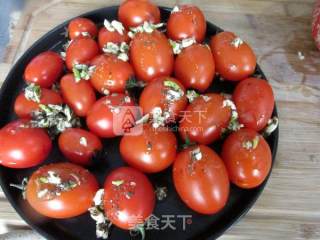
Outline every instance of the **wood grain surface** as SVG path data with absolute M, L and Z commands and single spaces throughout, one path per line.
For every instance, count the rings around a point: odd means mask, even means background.
M 220 238 L 224 240 L 231 239 L 320 239 L 320 65 L 320 52 L 316 49 L 311 37 L 311 16 L 314 0 L 203 0 L 193 1 L 188 2 L 198 5 L 205 13 L 208 20 L 225 29 L 236 32 L 253 47 L 258 57 L 258 62 L 272 84 L 275 93 L 280 119 L 280 138 L 277 157 L 272 175 L 264 192 L 250 212 Z M 0 64 L 0 82 L 4 81 L 5 77 L 15 60 L 34 42 L 49 30 L 64 21 L 87 11 L 106 6 L 119 4 L 119 1 L 105 0 L 53 0 L 49 1 L 42 0 L 38 1 L 27 1 L 18 22 L 14 27 L 12 37 L 6 49 L 4 57 Z M 6 200 L 4 196 L 0 193 L 0 232 L 20 228 L 26 228 L 25 224 Z M 163 6 L 173 6 L 176 1 L 162 0 L 155 2 Z M 298 51 L 305 56 L 304 60 L 299 59 Z

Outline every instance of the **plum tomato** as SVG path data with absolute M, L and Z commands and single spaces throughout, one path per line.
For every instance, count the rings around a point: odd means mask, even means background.
M 267 124 L 272 114 L 274 107 L 274 97 L 272 89 L 268 82 L 262 79 L 253 78 L 249 78 L 242 81 L 237 85 L 233 94 L 233 99 L 237 108 L 237 111 L 239 115 L 239 122 L 243 124 L 246 127 L 258 131 L 262 130 Z
M 50 88 L 53 84 L 60 76 L 63 70 L 63 61 L 59 54 L 52 51 L 47 51 L 41 53 L 33 58 L 28 64 L 24 72 L 24 78 L 27 83 L 33 83 L 38 85 L 44 88 Z
M 173 166 L 173 179 L 175 188 L 183 202 L 194 211 L 203 214 L 213 214 L 219 212 L 225 205 L 229 196 L 229 189 L 230 187 L 227 170 L 221 158 L 210 148 L 204 145 L 198 145 L 187 148 L 178 154 Z
M 271 168 L 272 162 L 272 156 L 270 148 L 268 144 L 262 136 L 255 131 L 251 129 L 242 128 L 238 131 L 231 134 L 227 138 L 223 144 L 222 153 L 222 157 L 227 169 L 231 182 L 239 187 L 247 189 L 253 188 L 258 186 L 265 180 L 269 173 Z
M 256 66 L 256 57 L 253 51 L 249 45 L 240 38 L 233 33 L 229 32 L 222 32 L 212 37 L 210 43 L 211 49 L 214 57 L 216 66 L 216 70 L 224 79 L 232 81 L 237 81 L 242 80 L 248 77 L 254 73 Z
M 70 39 L 74 39 L 80 36 L 85 36 L 88 34 L 90 37 L 95 38 L 97 35 L 98 30 L 94 22 L 91 20 L 87 18 L 78 17 L 70 21 L 69 25 L 68 26 L 68 34 Z
M 120 167 L 120 168 L 113 170 L 106 178 L 104 186 L 104 208 L 107 218 L 115 225 L 120 228 L 128 230 L 137 228 L 139 225 L 143 225 L 144 221 L 152 214 L 155 206 L 155 193 L 152 184 L 144 174 L 133 168 L 129 167 Z
M 36 212 L 48 217 L 59 219 L 69 218 L 77 216 L 87 212 L 92 203 L 92 201 L 98 188 L 98 183 L 94 175 L 93 175 L 87 170 L 77 165 L 69 163 L 55 163 L 47 165 L 41 167 L 32 174 L 26 186 L 26 200 Z
M 92 162 L 92 157 L 98 152 L 102 150 L 102 145 L 101 141 L 97 136 L 90 132 L 86 130 L 78 128 L 69 128 L 60 134 L 58 141 L 59 148 L 65 157 L 72 162 L 76 164 L 85 165 L 90 165 Z
M 123 42 L 129 43 L 130 39 L 128 36 L 127 31 L 124 29 L 122 33 L 120 33 L 117 31 L 109 31 L 106 27 L 102 27 L 99 31 L 98 37 L 98 41 L 100 48 L 106 47 L 105 46 L 106 44 L 110 42 L 117 44 L 119 44 Z

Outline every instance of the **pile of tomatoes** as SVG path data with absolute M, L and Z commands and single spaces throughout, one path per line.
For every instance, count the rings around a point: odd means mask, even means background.
M 15 100 L 14 110 L 19 119 L 8 124 L 0 130 L 0 165 L 11 168 L 27 168 L 39 165 L 47 158 L 52 148 L 52 137 L 56 137 L 60 151 L 68 162 L 61 161 L 40 167 L 25 181 L 24 192 L 26 200 L 38 213 L 53 218 L 70 218 L 84 213 L 90 209 L 91 216 L 97 221 L 97 233 L 99 237 L 107 238 L 107 227 L 113 224 L 123 229 L 139 229 L 152 213 L 156 203 L 155 189 L 146 174 L 158 173 L 172 166 L 172 175 L 175 188 L 182 201 L 190 208 L 201 214 L 215 214 L 223 208 L 228 200 L 230 182 L 241 188 L 249 189 L 257 187 L 266 179 L 272 164 L 271 150 L 261 133 L 270 132 L 274 104 L 274 97 L 271 86 L 265 80 L 253 77 L 256 67 L 256 56 L 248 44 L 232 32 L 222 32 L 210 37 L 209 45 L 203 42 L 206 36 L 206 21 L 201 9 L 192 5 L 182 5 L 174 7 L 166 24 L 160 23 L 160 9 L 147 0 L 125 0 L 118 9 L 118 20 L 106 21 L 100 28 L 88 18 L 76 18 L 70 21 L 68 28 L 69 41 L 61 54 L 51 51 L 41 53 L 33 58 L 26 67 L 23 77 L 27 85 L 25 89 Z M 106 177 L 103 189 L 98 191 L 99 185 L 95 177 L 85 168 L 91 165 L 96 154 L 103 149 L 102 139 L 121 136 L 119 149 L 122 159 L 128 166 L 115 169 Z M 114 120 L 117 115 L 130 108 L 135 121 L 128 132 L 114 131 L 122 122 Z M 214 81 L 228 81 L 236 88 L 231 96 L 221 93 L 206 93 Z M 206 145 L 224 140 L 221 155 Z M 141 93 L 137 98 L 131 95 L 132 88 L 139 88 Z M 219 74 L 220 80 L 214 77 Z

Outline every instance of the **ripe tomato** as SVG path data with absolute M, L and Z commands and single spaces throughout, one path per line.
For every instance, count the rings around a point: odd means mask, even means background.
M 123 122 L 125 119 L 124 115 L 125 115 L 129 107 L 135 106 L 133 100 L 128 96 L 124 94 L 118 94 L 114 93 L 114 94 L 100 98 L 93 106 L 89 112 L 86 119 L 87 125 L 91 132 L 95 134 L 100 137 L 107 138 L 116 137 L 114 136 L 122 135 L 125 129 L 121 127 L 125 124 Z M 134 120 L 137 119 L 138 112 L 135 110 L 133 111 L 129 110 L 131 115 Z
M 93 175 L 87 170 L 77 165 L 69 163 L 55 163 L 47 165 L 41 167 L 32 174 L 28 182 L 26 189 L 26 198 L 28 202 L 35 211 L 45 216 L 53 218 L 61 219 L 74 217 L 85 213 L 92 204 L 92 200 L 98 188 L 98 183 L 94 175 Z
M 177 119 L 182 111 L 186 108 L 187 104 L 186 92 L 184 87 L 178 80 L 171 77 L 161 77 L 154 80 L 145 87 L 140 97 L 139 104 L 142 109 L 144 114 L 150 113 L 155 107 L 161 107 L 162 111 L 169 112 L 171 119 Z M 176 86 L 175 90 L 171 85 Z
M 225 205 L 228 199 L 229 193 L 229 183 L 228 174 L 224 164 L 220 157 L 211 149 L 204 145 L 197 145 L 186 149 L 179 153 L 174 163 L 173 170 L 173 179 L 176 190 L 184 203 L 196 212 L 204 214 L 214 214 L 221 210 Z
M 77 128 L 70 128 L 62 132 L 58 140 L 59 148 L 65 157 L 72 162 L 77 164 L 84 165 L 90 165 L 92 158 L 96 153 L 102 149 L 102 144 L 99 138 L 90 132 L 86 130 Z
M 242 81 L 237 85 L 233 94 L 233 99 L 237 108 L 239 116 L 239 122 L 245 125 L 245 127 L 258 131 L 262 130 L 267 124 L 272 114 L 274 107 L 274 97 L 272 89 L 268 82 L 264 80 L 255 78 L 249 78 Z
M 134 229 L 139 225 L 143 224 L 146 219 L 152 214 L 155 204 L 155 196 L 153 186 L 145 175 L 135 169 L 128 167 L 121 167 L 111 172 L 106 178 L 104 186 L 104 207 L 107 218 L 115 225 L 120 228 L 128 230 L 129 229 Z
M 123 34 L 118 33 L 120 32 L 114 31 L 113 32 L 108 30 L 104 27 L 102 27 L 99 31 L 98 37 L 98 41 L 100 48 L 103 48 L 108 42 L 119 43 L 124 42 L 129 43 L 130 39 L 127 34 L 127 32 L 128 31 L 124 30 Z
M 272 157 L 270 148 L 268 144 L 263 137 L 253 130 L 243 128 L 236 132 L 235 132 L 228 136 L 223 145 L 222 153 L 222 157 L 226 165 L 229 175 L 231 182 L 238 186 L 242 188 L 253 188 L 259 186 L 265 179 L 269 173 L 271 168 L 272 161 Z
M 20 93 L 16 99 L 15 102 L 14 106 L 14 110 L 16 114 L 19 118 L 24 118 L 29 119 L 32 117 L 32 113 L 38 110 L 39 110 L 39 104 L 47 105 L 48 104 L 54 104 L 56 105 L 64 103 L 60 95 L 60 94 L 52 90 L 44 88 L 41 88 L 41 93 L 40 102 L 38 103 L 34 101 L 30 100 L 26 98 L 24 93 Z
M 56 53 L 52 51 L 47 51 L 41 53 L 32 59 L 27 66 L 24 72 L 24 78 L 27 83 L 34 83 L 42 87 L 46 88 L 50 88 L 53 84 L 60 76 L 62 72 L 63 68 L 63 61 L 61 57 Z
M 109 56 L 105 55 L 104 59 L 98 60 L 96 58 L 95 62 L 102 63 L 97 65 L 96 68 L 92 74 L 90 80 L 94 88 L 98 91 L 103 94 L 107 93 L 107 94 L 116 92 L 117 93 L 124 93 L 126 86 L 126 82 L 135 74 L 130 64 L 119 59 L 115 56 L 111 55 Z
M 197 42 L 201 42 L 204 40 L 206 31 L 206 20 L 204 15 L 201 10 L 197 7 L 193 5 L 181 5 L 177 7 L 179 10 L 171 13 L 167 23 L 167 31 L 168 37 L 174 40 L 181 40 L 187 38 L 195 38 Z
M 70 22 L 68 26 L 68 30 L 69 36 L 70 39 L 74 39 L 84 34 L 88 33 L 90 37 L 95 38 L 97 35 L 98 30 L 94 22 L 89 19 L 80 17 L 72 20 Z
M 168 40 L 164 34 L 156 30 L 151 33 L 137 33 L 131 42 L 130 47 L 130 57 L 131 63 L 134 69 L 137 76 L 140 80 L 147 81 L 152 81 L 154 78 L 162 76 L 170 76 L 173 70 L 174 60 L 173 52 Z
M 175 75 L 182 83 L 186 88 L 193 88 L 198 90 L 202 92 L 206 90 L 210 85 L 214 79 L 215 73 L 215 63 L 210 49 L 205 45 L 198 44 L 194 44 L 182 50 L 182 51 L 177 57 L 175 63 L 174 69 Z
M 318 0 L 314 8 L 313 14 L 312 31 L 312 35 L 315 41 L 316 45 L 320 51 L 320 1 Z
M 74 77 L 73 74 L 68 74 L 63 77 L 62 78 L 60 82 L 61 90 L 62 95 L 65 101 L 71 108 L 75 113 L 77 115 L 82 117 L 86 116 L 88 112 L 96 101 L 96 96 L 94 90 L 91 85 L 88 81 L 82 79 L 78 82 L 76 82 Z
M 92 66 L 96 66 L 96 67 L 101 64 L 104 63 L 108 62 L 108 60 L 110 56 L 109 54 L 100 54 L 98 55 L 91 60 L 90 65 Z
M 222 95 L 211 93 L 200 96 L 195 99 L 187 108 L 184 113 L 183 117 L 180 121 L 179 131 L 181 136 L 185 139 L 188 137 L 191 142 L 197 142 L 203 144 L 209 144 L 216 140 L 220 138 L 223 129 L 227 127 L 229 123 L 231 116 L 231 108 L 227 106 L 224 107 L 223 103 L 225 99 Z
M 66 63 L 68 70 L 72 70 L 74 64 L 88 64 L 94 57 L 98 55 L 99 51 L 98 43 L 89 37 L 84 37 L 80 36 L 72 41 L 70 45 L 68 47 L 66 51 Z
M 158 7 L 149 1 L 147 0 L 125 0 L 120 6 L 118 11 L 118 15 L 120 22 L 122 22 L 127 29 L 131 27 L 136 27 L 142 24 L 146 21 L 150 22 L 155 24 L 160 22 L 160 11 Z
M 27 168 L 35 166 L 41 163 L 46 159 L 50 152 L 52 148 L 52 144 L 51 140 L 46 132 L 42 129 L 32 128 L 28 120 L 16 120 L 4 126 L 0 131 L 0 165 L 12 168 Z
M 137 169 L 144 172 L 151 173 L 159 172 L 165 169 L 172 164 L 175 159 L 177 146 L 177 141 L 175 135 L 167 128 L 154 128 L 149 124 L 144 124 L 142 130 L 141 126 L 137 126 L 131 130 L 130 135 L 126 135 L 121 139 L 120 146 L 120 152 L 122 157 L 128 164 Z
M 256 57 L 250 46 L 245 42 L 244 42 L 233 33 L 229 32 L 223 32 L 218 34 L 211 38 L 210 44 L 215 61 L 216 65 L 216 71 L 221 74 L 221 76 L 227 80 L 233 81 L 237 81 L 242 80 L 254 73 L 256 66 Z

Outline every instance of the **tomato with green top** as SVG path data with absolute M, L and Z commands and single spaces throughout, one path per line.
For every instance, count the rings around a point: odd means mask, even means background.
M 41 167 L 33 173 L 28 181 L 25 192 L 26 199 L 33 209 L 40 214 L 51 218 L 62 219 L 74 217 L 78 216 L 87 212 L 91 205 L 96 192 L 98 189 L 98 183 L 94 175 L 87 170 L 77 165 L 69 163 L 55 163 L 47 165 Z
M 227 138 L 223 144 L 222 152 L 222 156 L 223 160 L 226 165 L 231 182 L 239 187 L 247 189 L 254 188 L 262 184 L 268 175 L 270 171 L 272 163 L 272 156 L 270 148 L 268 144 L 262 136 L 255 131 L 251 129 L 243 128 L 238 131 L 231 134 Z
M 106 27 L 102 27 L 99 31 L 98 37 L 98 41 L 100 48 L 102 48 L 106 46 L 106 44 L 110 42 L 111 43 L 119 44 L 123 42 L 128 43 L 129 43 L 130 39 L 128 36 L 128 32 L 124 28 L 122 33 L 120 33 L 116 30 L 112 31 L 109 31 Z

